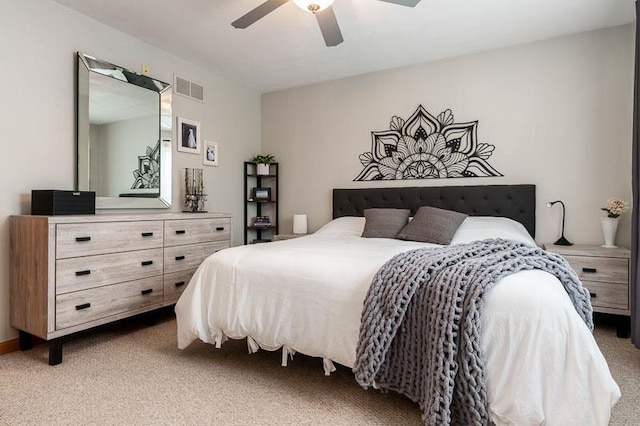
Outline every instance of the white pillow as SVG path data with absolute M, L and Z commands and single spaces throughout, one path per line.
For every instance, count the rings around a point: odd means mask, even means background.
M 491 238 L 500 238 L 518 241 L 535 246 L 535 242 L 526 229 L 522 224 L 511 219 L 503 217 L 470 216 L 461 224 L 451 241 L 451 244 L 458 244 Z
M 333 220 L 326 224 L 317 231 L 316 230 L 315 235 L 334 236 L 352 236 L 361 237 L 365 224 L 365 217 L 357 217 L 345 216 Z

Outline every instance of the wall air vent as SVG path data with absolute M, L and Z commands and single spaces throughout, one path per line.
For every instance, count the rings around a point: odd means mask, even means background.
M 181 95 L 200 102 L 204 102 L 204 87 L 201 85 L 190 81 L 174 74 L 174 93 Z

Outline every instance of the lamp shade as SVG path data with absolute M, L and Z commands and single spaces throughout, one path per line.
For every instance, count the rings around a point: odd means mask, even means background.
M 305 214 L 294 214 L 293 219 L 293 233 L 296 234 L 306 234 L 307 232 L 307 215 Z

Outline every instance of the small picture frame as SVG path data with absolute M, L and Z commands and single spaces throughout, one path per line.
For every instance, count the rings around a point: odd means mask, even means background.
M 199 122 L 182 117 L 177 117 L 177 150 L 183 152 L 198 154 L 200 153 L 201 137 L 200 124 Z
M 205 140 L 203 144 L 203 164 L 211 166 L 219 166 L 219 157 L 218 144 L 219 143 Z
M 260 202 L 271 201 L 271 188 L 267 187 L 255 187 L 257 188 L 253 188 L 252 195 L 253 201 Z

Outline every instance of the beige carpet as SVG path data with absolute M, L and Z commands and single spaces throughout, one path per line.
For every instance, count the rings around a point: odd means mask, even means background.
M 146 326 L 139 321 L 125 321 L 116 329 L 101 329 L 71 341 L 64 346 L 64 362 L 58 366 L 48 367 L 46 347 L 42 344 L 27 352 L 15 352 L 0 357 L 0 425 L 101 424 L 142 424 L 309 425 L 421 425 L 420 412 L 416 405 L 396 394 L 362 390 L 355 382 L 349 370 L 341 367 L 329 377 L 324 377 L 321 360 L 298 355 L 285 368 L 280 366 L 280 352 L 262 352 L 248 355 L 245 341 L 228 341 L 221 350 L 198 342 L 184 351 L 177 351 L 175 341 L 175 320 L 165 316 L 155 326 Z M 623 392 L 623 398 L 614 409 L 611 425 L 638 425 L 640 417 L 640 351 L 633 348 L 629 339 L 617 339 L 613 328 L 604 325 L 597 328 L 595 335 Z

